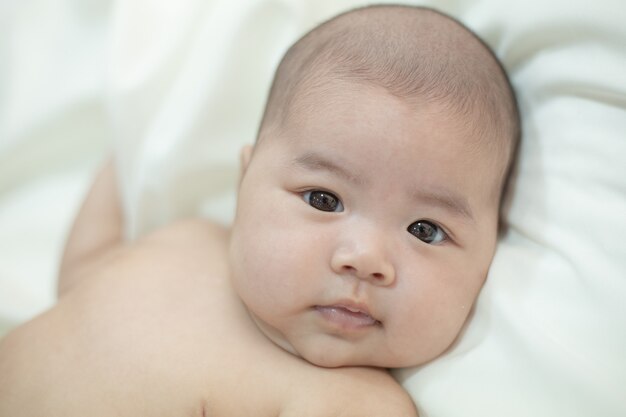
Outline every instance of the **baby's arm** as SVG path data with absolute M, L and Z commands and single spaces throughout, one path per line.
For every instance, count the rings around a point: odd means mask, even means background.
M 121 203 L 116 181 L 114 161 L 110 159 L 99 172 L 75 220 L 67 241 L 60 267 L 57 291 L 59 296 L 63 295 L 79 281 L 81 276 L 85 276 L 85 271 L 100 262 L 122 244 L 122 218 Z

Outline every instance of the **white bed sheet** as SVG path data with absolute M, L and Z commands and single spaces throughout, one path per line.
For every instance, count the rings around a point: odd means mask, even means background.
M 272 72 L 284 49 L 308 28 L 342 10 L 365 2 L 354 0 L 305 2 L 296 0 L 128 1 L 29 0 L 0 4 L 0 332 L 46 309 L 54 301 L 54 278 L 62 245 L 73 215 L 99 161 L 114 149 L 121 175 L 128 237 L 135 237 L 178 217 L 197 213 L 228 223 L 233 213 L 238 147 L 253 140 Z M 509 230 L 499 247 L 485 287 L 464 333 L 446 354 L 428 365 L 395 373 L 417 402 L 423 416 L 555 416 L 626 416 L 626 252 L 626 24 L 626 2 L 618 0 L 586 1 L 435 0 L 409 3 L 433 5 L 456 16 L 478 32 L 503 60 L 517 89 L 524 120 L 524 137 L 507 215 Z

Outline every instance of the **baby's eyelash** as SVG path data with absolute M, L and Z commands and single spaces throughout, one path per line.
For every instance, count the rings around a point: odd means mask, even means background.
M 448 236 L 444 229 L 436 223 L 428 220 L 423 219 L 412 223 L 406 230 L 424 243 L 436 245 L 445 242 L 448 238 Z
M 331 192 L 319 189 L 312 189 L 302 193 L 302 197 L 305 201 L 308 204 L 315 209 L 326 212 L 340 212 L 344 210 L 343 204 L 338 196 Z

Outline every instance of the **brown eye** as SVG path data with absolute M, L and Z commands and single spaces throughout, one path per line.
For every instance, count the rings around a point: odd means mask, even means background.
M 303 196 L 304 200 L 310 205 L 315 208 L 321 211 L 332 212 L 339 212 L 343 211 L 343 206 L 341 202 L 337 196 L 329 192 L 318 190 L 314 190 L 304 193 Z
M 420 220 L 413 223 L 408 227 L 407 231 L 422 241 L 429 244 L 435 244 L 440 243 L 446 239 L 447 237 L 446 233 L 438 226 L 431 222 L 424 220 Z

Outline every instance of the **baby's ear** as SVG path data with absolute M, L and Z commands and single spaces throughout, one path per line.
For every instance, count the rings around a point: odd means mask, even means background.
M 252 156 L 254 146 L 249 144 L 244 146 L 243 147 L 240 152 L 240 163 L 239 182 L 242 179 L 246 171 Z

